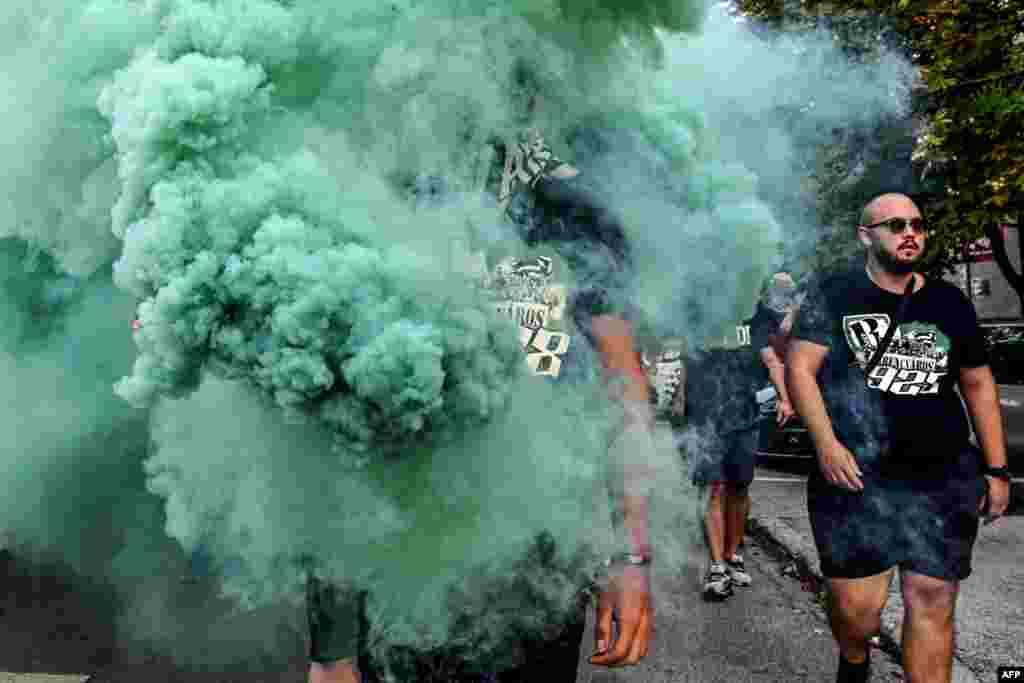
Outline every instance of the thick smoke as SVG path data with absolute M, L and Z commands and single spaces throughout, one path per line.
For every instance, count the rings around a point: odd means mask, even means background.
M 785 167 L 793 150 L 773 116 L 779 106 L 816 94 L 815 122 L 826 127 L 899 106 L 887 68 L 822 77 L 786 49 L 759 43 L 721 16 L 689 2 L 582 3 L 449 1 L 387 3 L 248 0 L 81 0 L 58 10 L 4 9 L 5 148 L 5 224 L 12 272 L 26 272 L 26 254 L 42 250 L 50 265 L 46 275 L 27 275 L 5 295 L 5 332 L 36 329 L 35 345 L 10 346 L 4 418 L 19 428 L 0 465 L 10 481 L 60 500 L 42 516 L 19 495 L 6 517 L 14 532 L 84 559 L 89 547 L 58 531 L 73 512 L 84 526 L 100 519 L 79 472 L 106 471 L 104 492 L 129 491 L 109 521 L 120 540 L 82 570 L 113 576 L 170 574 L 164 531 L 188 553 L 209 558 L 227 596 L 244 611 L 300 598 L 307 570 L 369 589 L 375 649 L 451 647 L 488 662 L 517 633 L 564 609 L 598 556 L 613 545 L 605 483 L 613 478 L 605 454 L 623 416 L 596 375 L 570 389 L 527 378 L 513 328 L 478 297 L 471 251 L 518 243 L 485 192 L 494 140 L 510 141 L 527 126 L 538 126 L 559 156 L 582 167 L 625 226 L 633 246 L 633 300 L 645 325 L 697 342 L 716 337 L 745 314 L 763 275 L 776 265 L 781 220 L 758 197 L 758 177 L 737 160 L 763 149 L 758 168 Z M 671 445 L 655 444 L 632 453 L 659 474 L 653 493 L 659 565 L 670 570 L 683 562 L 688 491 Z M 137 603 L 125 610 L 124 624 L 147 638 L 185 639 L 168 590 L 164 604 Z M 495 607 L 498 595 L 521 595 L 517 609 Z M 764 125 L 738 132 L 736 110 Z M 836 57 L 820 46 L 821 64 Z

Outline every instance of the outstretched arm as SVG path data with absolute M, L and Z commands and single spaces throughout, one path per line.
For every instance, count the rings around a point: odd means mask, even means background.
M 653 419 L 650 407 L 648 380 L 640 364 L 631 324 L 619 316 L 604 315 L 593 318 L 592 329 L 607 381 L 619 394 L 625 408 L 625 420 L 613 450 L 618 471 L 622 479 L 617 512 L 624 529 L 630 554 L 650 557 L 651 553 L 648 525 L 648 491 L 653 473 L 648 457 Z M 592 664 L 603 666 L 635 665 L 648 652 L 653 623 L 648 566 L 612 566 L 609 582 L 599 598 L 595 637 L 595 651 L 590 660 Z M 612 643 L 613 619 L 618 620 L 618 637 Z

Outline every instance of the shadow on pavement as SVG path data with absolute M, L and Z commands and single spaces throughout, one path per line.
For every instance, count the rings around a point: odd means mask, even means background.
M 87 674 L 89 683 L 227 683 L 235 680 L 256 683 L 296 683 L 305 680 L 304 634 L 297 628 L 280 628 L 272 643 L 250 644 L 251 655 L 232 656 L 229 665 L 205 666 L 200 662 L 226 659 L 203 651 L 203 633 L 193 633 L 188 650 L 175 648 L 174 657 L 151 646 L 120 640 L 116 630 L 116 598 L 108 588 L 90 584 L 59 566 L 34 562 L 2 549 L 0 563 L 0 671 L 22 673 Z M 211 582 L 195 577 L 183 577 L 180 596 L 185 604 L 191 601 L 211 617 L 210 630 L 218 633 L 214 648 L 224 641 L 224 634 L 236 628 L 241 634 L 251 630 L 241 621 L 261 618 L 258 613 L 232 617 L 225 603 L 219 605 Z M 283 623 L 280 613 L 266 617 Z

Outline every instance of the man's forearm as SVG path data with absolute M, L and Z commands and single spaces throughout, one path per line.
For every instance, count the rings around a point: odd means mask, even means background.
M 785 369 L 785 376 L 790 398 L 795 410 L 808 430 L 816 449 L 820 450 L 836 439 L 832 424 L 825 407 L 823 398 L 815 376 L 791 365 L 787 365 Z
M 649 399 L 648 379 L 639 362 L 631 324 L 619 316 L 604 315 L 593 318 L 592 324 L 606 379 L 616 399 L 623 404 L 623 421 L 610 446 L 609 453 L 612 476 L 619 480 L 613 483 L 615 507 L 613 523 L 620 523 L 625 537 L 622 541 L 628 546 L 622 550 L 646 555 L 650 550 L 648 526 L 648 496 L 653 484 L 654 470 L 652 433 L 654 418 Z
M 769 376 L 772 383 L 776 390 L 778 400 L 782 402 L 791 402 L 786 386 L 785 367 L 780 363 L 769 367 Z
M 652 435 L 651 431 L 653 418 L 647 405 L 627 401 L 626 419 L 620 432 L 611 447 L 611 461 L 618 480 L 614 496 L 616 509 L 613 520 L 621 533 L 621 541 L 626 546 L 621 550 L 634 554 L 650 555 L 651 549 L 649 530 L 649 492 L 653 485 L 654 472 Z
M 622 497 L 622 524 L 626 546 L 625 550 L 630 553 L 650 556 L 652 552 L 649 530 L 649 499 L 647 495 L 625 494 Z
M 782 402 L 790 402 L 789 396 L 786 385 L 785 367 L 783 362 L 775 352 L 774 348 L 769 346 L 761 350 L 760 357 L 763 364 L 767 368 L 770 380 L 776 391 L 778 400 Z
M 998 398 L 998 390 L 993 382 L 983 382 L 978 384 L 961 386 L 961 391 L 971 416 L 977 436 L 987 464 L 992 467 L 1001 467 L 1007 464 L 1004 432 Z

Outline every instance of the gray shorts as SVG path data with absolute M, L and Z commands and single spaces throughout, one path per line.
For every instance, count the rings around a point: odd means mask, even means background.
M 695 485 L 702 486 L 716 482 L 726 482 L 743 486 L 749 485 L 754 480 L 755 462 L 759 431 L 755 426 L 747 429 L 720 434 L 708 429 L 703 430 L 701 437 L 697 442 L 700 446 L 692 449 L 692 479 Z

